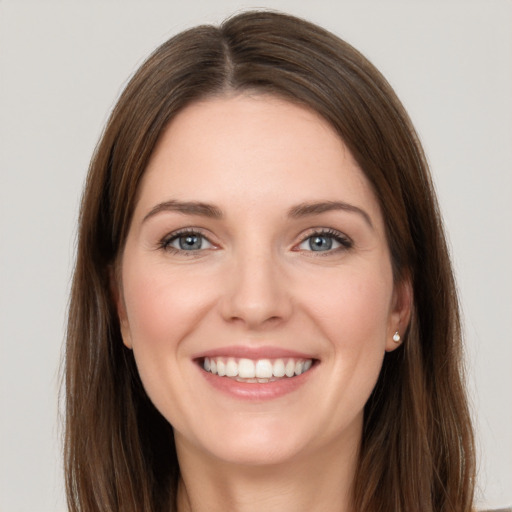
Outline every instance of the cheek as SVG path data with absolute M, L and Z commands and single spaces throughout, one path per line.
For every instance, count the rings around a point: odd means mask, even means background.
M 384 346 L 386 331 L 390 316 L 393 284 L 390 272 L 378 269 L 372 272 L 364 271 L 358 271 L 334 273 L 324 281 L 323 286 L 319 282 L 315 287 L 316 293 L 310 294 L 309 307 L 336 347 L 346 350 L 351 348 L 358 350 L 378 344 Z
M 180 425 L 180 419 L 185 417 L 184 408 L 181 397 L 193 394 L 188 376 L 190 361 L 186 349 L 187 343 L 182 343 L 216 302 L 209 281 L 194 273 L 171 271 L 167 265 L 158 264 L 150 265 L 137 263 L 136 258 L 126 259 L 123 264 L 123 289 L 133 351 L 139 374 L 148 396 L 159 411 L 175 426 Z
M 130 265 L 126 265 L 123 282 L 126 310 L 130 326 L 134 348 L 138 345 L 151 345 L 155 347 L 162 345 L 167 348 L 177 345 L 195 325 L 197 320 L 210 308 L 213 301 L 213 289 L 209 284 L 209 280 L 200 279 L 192 273 L 171 272 L 167 266 L 157 264 L 152 267 L 146 268 L 144 272 L 130 272 Z
M 392 277 L 386 278 L 387 273 L 375 273 L 371 279 L 356 279 L 353 288 L 348 287 L 341 293 L 342 311 L 337 320 L 332 323 L 333 327 L 329 334 L 332 338 L 335 351 L 338 355 L 337 362 L 337 371 L 345 377 L 345 383 L 348 393 L 346 397 L 346 404 L 352 404 L 353 410 L 360 410 L 368 399 L 376 383 L 381 370 L 386 346 L 386 339 L 390 317 L 392 294 Z
M 329 293 L 315 294 L 310 301 L 310 310 L 315 317 L 324 337 L 329 341 L 333 356 L 333 374 L 338 376 L 349 395 L 345 403 L 353 401 L 354 407 L 358 407 L 361 402 L 365 402 L 374 386 L 379 375 L 386 347 L 386 339 L 390 317 L 393 285 L 391 273 L 377 267 L 376 272 L 357 272 L 347 273 L 342 277 L 333 276 L 329 283 Z

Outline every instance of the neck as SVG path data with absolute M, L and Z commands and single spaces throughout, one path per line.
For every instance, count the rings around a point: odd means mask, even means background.
M 357 463 L 358 443 L 353 443 L 340 452 L 339 446 L 333 446 L 323 453 L 307 454 L 282 463 L 270 465 L 248 466 L 228 463 L 197 453 L 194 447 L 177 444 L 181 475 L 178 491 L 178 512 L 185 512 L 251 512 L 262 510 L 269 512 L 322 512 L 326 510 L 333 510 L 333 503 L 337 512 L 352 512 L 351 501 L 353 481 Z M 336 453 L 340 456 L 333 458 L 332 453 Z

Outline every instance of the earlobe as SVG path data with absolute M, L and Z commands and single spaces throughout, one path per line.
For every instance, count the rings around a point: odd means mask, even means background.
M 413 293 L 411 279 L 408 276 L 395 285 L 393 301 L 393 308 L 391 312 L 387 335 L 385 350 L 389 352 L 394 350 L 403 343 L 403 337 L 409 325 L 413 303 Z
M 131 333 L 127 316 L 126 309 L 122 287 L 122 283 L 119 277 L 117 269 L 111 268 L 110 273 L 110 286 L 111 296 L 117 312 L 120 328 L 121 335 L 124 345 L 131 350 L 133 347 L 131 337 Z

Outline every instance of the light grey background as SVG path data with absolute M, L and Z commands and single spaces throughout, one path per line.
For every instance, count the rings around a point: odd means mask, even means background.
M 253 2 L 221 0 L 211 1 L 48 1 L 0 0 L 0 508 L 1 512 L 65 511 L 60 460 L 60 429 L 57 405 L 60 354 L 64 335 L 66 305 L 72 268 L 78 203 L 89 159 L 108 113 L 127 78 L 154 47 L 178 31 L 198 23 L 217 22 L 240 8 L 268 6 L 306 17 L 337 33 L 366 54 L 384 72 L 411 114 L 430 159 L 451 242 L 467 332 L 468 374 L 479 441 L 479 504 L 497 507 L 512 504 L 512 41 L 512 3 L 508 1 L 323 1 L 278 0 Z

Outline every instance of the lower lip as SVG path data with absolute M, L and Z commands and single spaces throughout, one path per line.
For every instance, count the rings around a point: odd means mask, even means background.
M 309 378 L 311 373 L 317 365 L 313 365 L 309 370 L 302 374 L 291 378 L 286 377 L 272 382 L 262 383 L 251 383 L 239 382 L 231 378 L 225 377 L 220 377 L 204 370 L 200 366 L 199 369 L 206 380 L 212 387 L 226 394 L 238 399 L 253 401 L 261 401 L 275 399 L 295 391 L 305 383 Z

